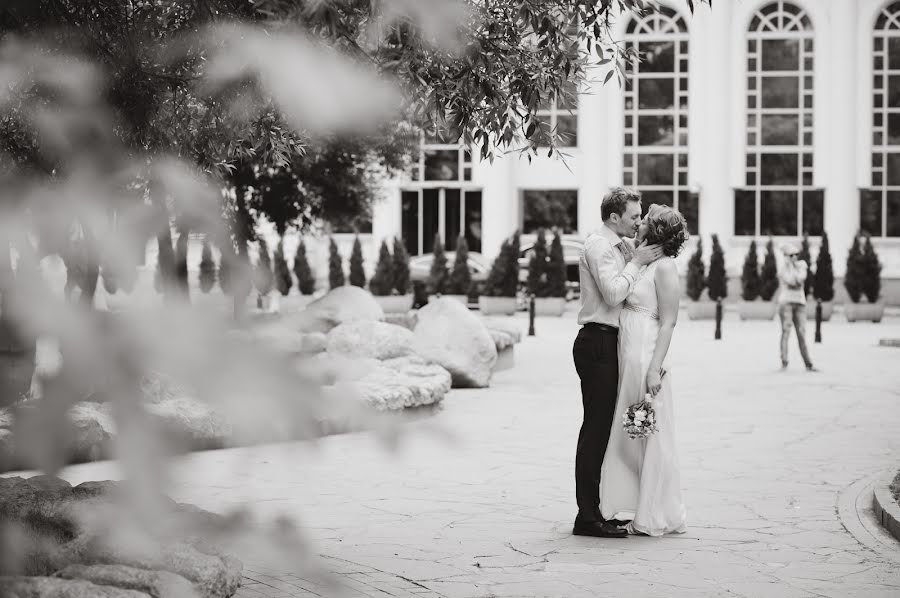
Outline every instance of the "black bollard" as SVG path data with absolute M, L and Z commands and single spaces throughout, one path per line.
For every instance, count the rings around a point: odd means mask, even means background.
M 720 340 L 722 337 L 721 323 L 722 321 L 722 313 L 723 309 L 721 299 L 716 301 L 716 319 L 715 340 Z
M 822 308 L 821 301 L 817 301 L 816 310 L 816 318 L 815 343 L 821 343 L 822 339 L 821 333 L 822 313 Z
M 529 327 L 528 336 L 535 336 L 535 329 L 534 325 L 535 319 L 535 297 L 533 293 L 531 293 L 529 301 Z

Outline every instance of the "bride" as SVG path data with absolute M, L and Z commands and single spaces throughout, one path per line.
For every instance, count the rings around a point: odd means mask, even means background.
M 640 226 L 636 243 L 660 244 L 666 256 L 642 268 L 639 277 L 626 301 L 620 317 L 619 350 L 619 388 L 615 415 L 600 478 L 601 515 L 604 519 L 627 522 L 628 532 L 655 536 L 686 531 L 686 516 L 680 485 L 680 475 L 675 444 L 673 402 L 670 383 L 672 377 L 666 375 L 666 360 L 679 309 L 680 282 L 674 259 L 689 236 L 685 220 L 679 212 L 669 207 L 653 204 Z M 653 397 L 652 405 L 656 413 L 658 431 L 645 439 L 631 439 L 623 429 L 623 417 L 629 406 L 644 399 L 647 392 Z

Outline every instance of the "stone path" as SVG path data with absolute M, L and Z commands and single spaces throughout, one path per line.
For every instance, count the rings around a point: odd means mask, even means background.
M 880 325 L 838 321 L 825 325 L 825 343 L 811 346 L 820 374 L 805 373 L 794 345 L 792 370 L 779 372 L 777 323 L 725 322 L 725 341 L 712 341 L 712 323 L 682 321 L 675 333 L 672 364 L 681 465 L 690 526 L 688 534 L 655 539 L 636 537 L 618 540 L 573 537 L 573 453 L 582 408 L 570 352 L 576 326 L 572 312 L 561 320 L 539 319 L 536 338 L 525 338 L 517 348 L 517 367 L 497 374 L 490 390 L 451 391 L 437 415 L 409 424 L 397 452 L 389 452 L 370 433 L 333 436 L 319 442 L 199 453 L 184 458 L 175 469 L 174 498 L 223 512 L 246 502 L 265 521 L 283 514 L 297 517 L 327 569 L 337 574 L 347 596 L 524 596 L 584 597 L 595 596 L 900 596 L 900 544 L 873 526 L 869 516 L 871 487 L 876 477 L 900 466 L 900 349 L 879 346 L 879 338 L 900 338 L 900 319 L 888 318 Z M 334 589 L 313 581 L 307 570 L 261 554 L 248 562 L 241 598 L 335 595 Z M 102 463 L 71 467 L 62 475 L 73 482 L 117 476 L 111 465 Z

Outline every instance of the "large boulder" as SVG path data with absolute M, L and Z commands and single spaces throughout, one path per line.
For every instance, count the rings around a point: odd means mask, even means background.
M 9 567 L 24 567 L 25 578 L 4 578 L 0 583 L 0 596 L 12 586 L 24 596 L 111 596 L 181 596 L 180 589 L 189 588 L 202 598 L 226 598 L 232 596 L 240 585 L 242 570 L 241 563 L 189 535 L 194 530 L 207 529 L 211 521 L 217 530 L 223 527 L 217 516 L 188 505 L 177 505 L 170 499 L 162 497 L 168 519 L 158 522 L 160 529 L 176 530 L 185 536 L 162 541 L 155 535 L 136 534 L 138 529 L 122 531 L 117 524 L 104 525 L 111 514 L 122 513 L 114 499 L 122 495 L 120 482 L 89 482 L 73 487 L 65 481 L 51 476 L 37 476 L 32 478 L 0 478 L 0 522 L 20 528 L 18 553 L 25 556 L 20 563 L 6 562 Z M 63 583 L 55 584 L 38 580 L 50 575 L 57 575 Z
M 188 389 L 169 375 L 159 372 L 154 371 L 148 373 L 142 377 L 140 383 L 143 400 L 150 403 L 157 403 L 169 399 L 182 397 L 190 394 Z
M 204 447 L 215 447 L 223 445 L 232 432 L 232 426 L 218 413 L 209 405 L 199 400 L 185 396 L 166 399 L 146 406 L 147 411 L 161 420 L 165 429 L 179 439 L 188 441 L 193 448 Z
M 402 326 L 410 330 L 414 330 L 417 319 L 417 310 L 411 310 L 403 313 L 386 313 L 384 320 L 385 322 Z
M 291 354 L 298 354 L 304 352 L 304 343 L 306 335 L 301 332 L 289 328 L 284 326 L 274 326 L 270 324 L 254 332 L 253 338 L 268 348 L 280 353 Z
M 496 338 L 503 338 L 503 342 L 507 342 L 507 337 L 514 344 L 521 342 L 522 332 L 522 324 L 514 318 L 508 318 L 484 317 L 482 320 L 489 331 L 496 335 Z
M 100 584 L 95 584 L 88 581 L 50 577 L 0 577 L 0 596 L 15 598 L 152 598 L 163 595 L 153 595 L 141 591 Z M 165 596 L 173 595 L 180 596 L 184 594 L 166 594 Z
M 119 588 L 141 592 L 154 598 L 179 597 L 189 597 L 194 595 L 194 587 L 188 580 L 181 576 L 167 571 L 162 571 L 141 569 L 124 565 L 69 565 L 54 575 L 66 579 L 87 581 L 100 586 L 114 586 Z
M 103 565 L 121 564 L 132 568 L 168 572 L 186 579 L 190 582 L 202 598 L 216 598 L 233 596 L 241 582 L 242 567 L 238 561 L 215 554 L 206 554 L 197 546 L 186 542 L 178 541 L 162 544 L 141 544 L 130 542 L 119 544 L 108 542 L 94 542 L 86 551 L 77 554 L 82 564 Z
M 409 329 L 393 324 L 376 321 L 366 321 L 359 320 L 340 324 L 328 333 L 327 348 L 328 353 L 341 354 L 353 357 L 368 357 L 382 360 L 405 356 L 411 353 L 413 334 Z
M 450 298 L 442 297 L 430 303 L 419 310 L 418 319 L 413 335 L 413 350 L 426 359 L 440 365 L 451 373 L 454 387 L 485 387 L 489 385 L 492 370 L 497 360 L 497 350 L 493 339 L 482 321 L 457 300 Z
M 496 349 L 499 352 L 514 346 L 516 342 L 515 337 L 509 333 L 505 331 L 493 329 L 488 329 L 489 333 L 495 344 Z
M 14 419 L 11 410 L 7 408 L 0 408 L 0 471 L 5 471 L 13 466 L 13 456 L 15 451 L 13 425 Z
M 79 460 L 96 460 L 110 453 L 111 444 L 116 434 L 116 427 L 108 405 L 109 404 L 87 401 L 77 403 L 71 407 L 68 413 L 72 432 L 70 450 L 73 457 Z
M 300 329 L 304 332 L 327 332 L 339 324 L 356 320 L 373 321 L 381 321 L 385 318 L 382 308 L 369 292 L 361 288 L 351 285 L 346 285 L 331 290 L 325 295 L 312 302 L 300 314 Z
M 313 354 L 320 353 L 326 350 L 327 346 L 327 337 L 324 333 L 318 332 L 312 332 L 303 335 L 302 348 L 302 353 L 307 354 Z
M 392 410 L 436 404 L 442 400 L 451 387 L 452 383 L 450 373 L 439 365 L 427 362 L 423 358 L 414 355 L 384 360 L 364 376 L 353 383 L 363 400 L 377 410 Z

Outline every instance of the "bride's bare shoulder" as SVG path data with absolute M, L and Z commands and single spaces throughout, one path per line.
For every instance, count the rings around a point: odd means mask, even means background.
M 664 257 L 657 260 L 654 273 L 654 278 L 658 281 L 666 281 L 674 279 L 678 280 L 678 274 L 677 265 L 674 259 Z

